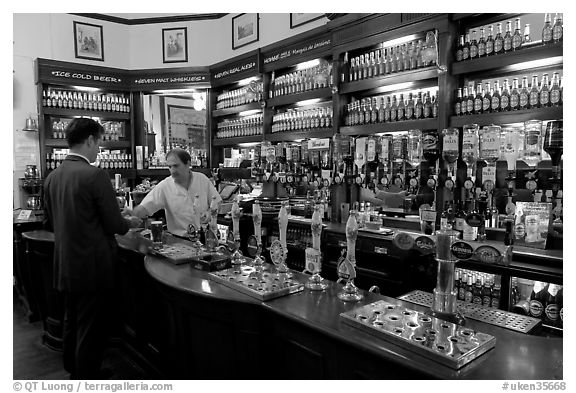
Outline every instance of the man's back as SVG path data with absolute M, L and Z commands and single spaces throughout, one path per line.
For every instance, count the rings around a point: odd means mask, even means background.
M 126 233 L 129 227 L 127 223 L 121 216 L 108 175 L 103 171 L 88 164 L 83 158 L 76 156 L 68 156 L 61 166 L 47 177 L 45 185 L 45 195 L 47 212 L 55 234 L 55 285 L 58 290 L 78 292 L 90 291 L 100 288 L 110 288 L 113 284 L 116 243 L 114 237 L 115 233 Z

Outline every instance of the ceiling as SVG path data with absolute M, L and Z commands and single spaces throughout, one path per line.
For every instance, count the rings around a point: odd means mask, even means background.
M 161 23 L 216 19 L 223 17 L 227 13 L 76 13 L 72 15 L 76 15 L 123 24 L 131 25 Z

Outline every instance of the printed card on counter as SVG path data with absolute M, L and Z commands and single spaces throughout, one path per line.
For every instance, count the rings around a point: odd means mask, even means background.
M 514 231 L 515 245 L 519 245 L 534 248 L 545 249 L 547 236 L 552 223 L 552 204 L 547 202 L 516 202 L 516 209 Z

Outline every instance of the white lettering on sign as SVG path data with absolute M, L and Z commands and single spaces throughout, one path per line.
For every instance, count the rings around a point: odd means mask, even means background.
M 100 82 L 113 83 L 121 83 L 122 79 L 117 77 L 100 75 L 79 73 L 72 73 L 64 71 L 51 71 L 51 75 L 55 77 L 76 79 L 85 80 L 91 80 Z
M 331 39 L 325 39 L 325 40 L 318 42 L 306 45 L 302 47 L 296 48 L 282 52 L 273 56 L 268 57 L 264 59 L 264 64 L 265 64 L 290 57 L 294 55 L 300 55 L 315 49 L 321 48 L 327 45 L 331 45 Z
M 248 70 L 253 68 L 256 66 L 256 62 L 250 62 L 250 63 L 240 66 L 232 68 L 228 70 L 223 71 L 216 74 L 214 76 L 215 79 L 219 79 L 226 76 L 235 74 L 235 73 Z

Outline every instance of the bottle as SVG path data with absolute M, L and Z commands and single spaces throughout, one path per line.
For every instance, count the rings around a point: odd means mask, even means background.
M 510 304 L 511 306 L 517 303 L 521 300 L 521 294 L 518 285 L 518 278 L 516 277 L 512 277 L 511 281 L 512 281 L 511 285 L 510 294 Z
M 418 97 L 415 105 L 414 114 L 414 118 L 417 119 L 422 119 L 424 116 L 424 104 L 422 98 L 422 92 L 418 92 Z
M 561 287 L 560 285 L 550 283 L 547 291 L 544 296 L 546 296 L 545 304 L 546 304 L 543 315 L 543 323 L 550 326 L 557 326 L 559 317 L 559 312 L 560 310 L 558 302 L 558 293 Z
M 560 93 L 559 78 L 559 74 L 558 72 L 554 72 L 552 79 L 552 86 L 550 89 L 549 99 L 551 107 L 552 106 L 559 106 L 560 104 L 560 98 L 561 94 Z
M 562 328 L 563 328 L 563 288 L 561 285 L 557 295 L 557 302 L 559 311 L 558 316 L 557 323 L 557 327 Z
M 465 297 L 467 282 L 467 275 L 464 271 L 461 275 L 460 283 L 457 296 L 458 300 L 465 301 Z
M 482 296 L 483 292 L 484 280 L 483 276 L 481 276 L 477 275 L 475 283 L 473 288 L 472 299 L 472 303 L 477 305 L 480 306 L 482 305 Z
M 464 45 L 462 49 L 462 60 L 464 61 L 469 59 L 470 57 L 470 42 L 469 33 L 466 33 L 465 36 L 465 41 Z
M 387 96 L 386 99 L 386 104 L 384 108 L 384 122 L 390 122 L 391 120 L 391 107 L 390 96 Z
M 482 300 L 482 305 L 486 307 L 491 307 L 492 301 L 492 290 L 493 284 L 492 286 L 491 280 L 487 279 L 486 278 L 482 287 L 482 294 L 481 292 Z
M 502 24 L 497 22 L 496 33 L 497 31 L 496 36 L 494 40 L 494 53 L 496 54 L 500 54 L 504 53 L 504 39 L 502 35 Z
M 550 91 L 549 87 L 548 74 L 544 73 L 542 77 L 539 96 L 540 106 L 543 107 L 547 107 L 551 106 L 550 99 Z
M 460 35 L 459 40 L 457 44 L 456 51 L 456 61 L 459 62 L 463 60 L 462 57 L 463 53 L 464 41 L 464 35 Z
M 510 110 L 510 97 L 509 84 L 508 79 L 504 79 L 501 96 L 500 97 L 500 111 L 504 112 Z
M 424 104 L 424 118 L 431 118 L 433 117 L 432 108 L 432 104 L 430 94 L 430 92 L 427 92 L 426 95 L 426 100 Z
M 500 307 L 501 287 L 501 277 L 495 274 L 494 279 L 494 286 L 492 287 L 491 300 L 491 307 L 494 308 L 498 309 Z
M 491 56 L 495 54 L 494 49 L 495 41 L 493 35 L 493 26 L 489 24 L 488 29 L 488 36 L 486 40 L 486 54 L 487 56 Z
M 523 43 L 521 44 L 525 45 L 529 44 L 532 42 L 530 32 L 530 24 L 526 23 L 528 24 L 525 24 L 523 36 Z
M 432 100 L 432 116 L 433 118 L 437 118 L 438 117 L 439 109 L 438 98 L 437 100 L 436 95 L 433 95 Z
M 535 318 L 542 318 L 545 306 L 545 296 L 547 291 L 545 290 L 546 283 L 539 281 L 534 281 L 534 286 L 529 299 L 529 315 Z
M 514 78 L 513 80 L 512 89 L 510 93 L 510 110 L 516 110 L 520 108 L 520 95 L 518 83 L 518 78 Z
M 467 207 L 465 213 L 465 219 L 463 225 L 463 240 L 468 241 L 476 241 L 478 233 L 478 228 L 474 227 L 469 224 L 470 218 L 475 217 L 472 215 L 477 213 L 473 207 L 475 202 L 470 198 L 467 202 Z
M 538 108 L 540 107 L 540 103 L 539 99 L 540 95 L 538 83 L 538 77 L 537 75 L 533 75 L 531 83 L 531 89 L 530 87 L 529 97 L 528 108 L 531 109 Z
M 475 114 L 479 114 L 483 112 L 483 94 L 482 87 L 481 83 L 478 83 L 476 87 L 476 95 L 474 98 L 474 102 L 473 113 Z
M 468 303 L 472 303 L 473 301 L 473 291 L 474 285 L 473 277 L 472 275 L 468 275 L 467 282 L 465 289 L 464 297 L 464 301 Z
M 454 229 L 459 232 L 459 238 L 462 239 L 463 237 L 463 233 L 465 221 L 465 214 L 463 206 L 463 201 L 459 201 L 457 211 L 456 209 L 454 220 Z
M 504 52 L 508 52 L 512 50 L 512 36 L 511 27 L 512 25 L 511 21 L 507 21 L 506 27 L 506 31 L 505 35 L 503 39 L 503 46 Z
M 490 82 L 486 82 L 485 84 L 483 97 L 482 102 L 482 113 L 487 113 L 491 112 L 491 105 L 492 97 L 490 92 L 491 90 L 490 86 Z
M 492 92 L 491 105 L 491 112 L 499 112 L 500 110 L 500 104 L 501 98 L 500 91 L 499 82 L 497 79 L 494 83 L 494 87 Z
M 521 88 L 519 92 L 519 109 L 526 109 L 529 107 L 529 103 L 530 93 L 528 89 L 528 85 L 527 78 L 525 75 L 522 80 L 522 84 Z
M 445 207 L 441 215 L 440 220 L 440 225 L 441 229 L 451 229 L 454 227 L 455 223 L 455 218 L 453 208 L 452 201 L 446 201 L 445 203 Z
M 552 36 L 553 42 L 561 42 L 563 39 L 563 27 L 562 14 L 560 13 L 556 13 L 555 19 L 552 28 Z
M 553 29 L 551 21 L 551 17 L 550 13 L 546 13 L 545 15 L 545 19 L 544 24 L 542 31 L 542 43 L 545 44 L 551 44 L 553 39 Z
M 455 270 L 454 277 L 454 291 L 456 292 L 456 296 L 458 297 L 460 286 L 460 271 L 457 267 Z
M 392 99 L 392 104 L 390 108 L 390 120 L 391 122 L 395 122 L 397 119 L 397 114 L 398 104 L 396 100 L 396 95 L 394 95 Z
M 523 37 L 521 31 L 521 23 L 520 18 L 516 18 L 515 21 L 515 29 L 514 33 L 512 37 L 512 50 L 516 50 L 520 49 L 523 43 Z
M 402 94 L 401 92 L 400 97 L 397 107 L 397 121 L 402 121 L 406 120 L 405 115 L 405 110 L 406 108 L 404 100 L 403 93 Z
M 415 110 L 414 103 L 412 93 L 409 93 L 409 97 L 406 105 L 405 114 L 405 120 L 413 120 L 415 117 L 414 108 Z
M 476 37 L 476 31 L 477 30 L 473 29 L 471 35 L 471 41 L 469 47 L 469 51 L 470 59 L 473 59 L 478 58 L 479 54 L 478 43 Z
M 478 57 L 482 57 L 486 56 L 486 46 L 485 31 L 484 27 L 480 27 L 480 37 L 477 45 L 478 51 Z
M 462 90 L 463 89 L 459 88 L 457 90 L 457 97 L 455 101 L 455 115 L 458 116 L 462 115 L 463 114 L 461 109 L 462 105 Z
M 470 85 L 467 89 L 465 86 L 464 91 L 463 98 L 463 102 L 465 101 L 466 105 L 465 106 L 466 112 L 464 113 L 469 115 L 474 113 L 474 96 L 473 85 Z

